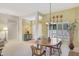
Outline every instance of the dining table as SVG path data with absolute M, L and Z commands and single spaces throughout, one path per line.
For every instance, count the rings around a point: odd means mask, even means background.
M 58 44 L 61 40 L 60 38 L 51 38 L 50 42 L 49 43 L 48 39 L 43 39 L 37 40 L 33 40 L 34 46 L 37 46 L 38 43 L 40 46 L 44 46 L 46 49 L 48 47 L 50 50 L 50 55 L 52 55 L 52 47 Z

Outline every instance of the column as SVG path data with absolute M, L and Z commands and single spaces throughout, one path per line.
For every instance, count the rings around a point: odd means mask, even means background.
M 23 40 L 23 39 L 22 35 L 23 37 L 22 29 L 22 19 L 23 18 L 19 17 L 18 22 L 18 28 L 17 26 L 18 30 L 18 34 L 17 32 L 18 40 Z
M 37 12 L 36 17 L 36 41 L 39 37 L 38 35 L 39 33 L 38 34 L 39 26 L 39 12 Z

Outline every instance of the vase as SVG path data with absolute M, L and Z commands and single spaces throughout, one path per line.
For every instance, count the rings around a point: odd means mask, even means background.
M 74 45 L 75 44 L 71 43 L 69 45 L 70 50 L 73 50 L 74 49 Z
M 51 42 L 51 40 L 49 36 L 48 38 L 48 42 Z

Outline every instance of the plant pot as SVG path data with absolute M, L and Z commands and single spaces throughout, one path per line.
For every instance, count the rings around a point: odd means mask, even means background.
M 70 50 L 73 50 L 74 49 L 74 45 L 75 44 L 71 43 L 69 45 Z

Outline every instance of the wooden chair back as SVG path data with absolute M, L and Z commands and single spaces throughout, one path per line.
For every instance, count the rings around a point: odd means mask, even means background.
M 33 46 L 31 46 L 32 52 L 32 56 L 35 56 L 33 55 L 38 56 L 46 55 L 46 51 L 43 51 L 42 48 L 37 48 Z

